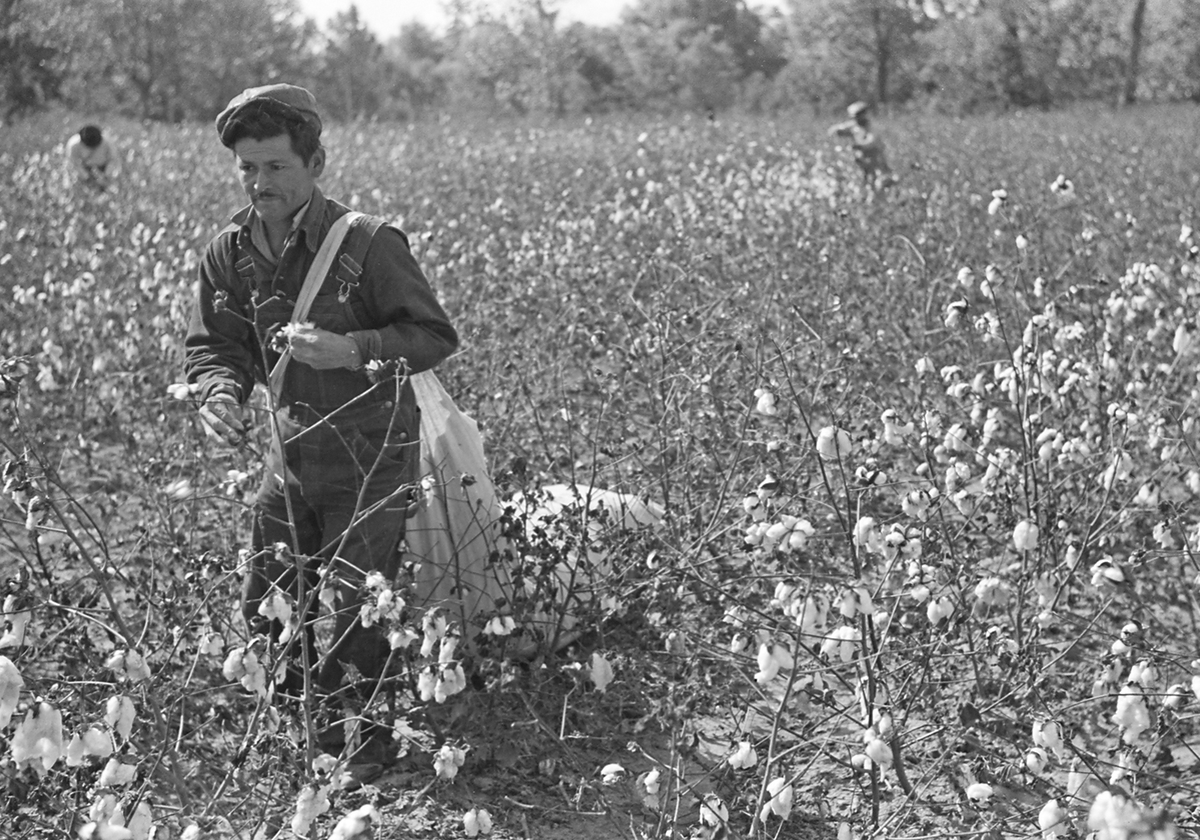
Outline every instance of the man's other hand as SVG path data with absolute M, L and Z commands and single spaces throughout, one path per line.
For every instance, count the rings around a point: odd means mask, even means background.
M 206 434 L 231 446 L 238 446 L 242 441 L 246 431 L 242 416 L 242 409 L 233 395 L 226 392 L 216 392 L 208 398 L 199 410 Z
M 320 370 L 344 368 L 353 369 L 361 366 L 362 361 L 357 342 L 352 338 L 318 328 L 308 324 L 301 324 L 290 328 L 290 344 L 293 360 Z

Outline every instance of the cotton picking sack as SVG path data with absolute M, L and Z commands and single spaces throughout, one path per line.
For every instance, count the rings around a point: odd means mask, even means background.
M 444 606 L 460 623 L 465 636 L 471 636 L 480 629 L 470 621 L 481 612 L 491 612 L 501 591 L 500 566 L 488 562 L 496 546 L 499 522 L 499 506 L 486 464 L 482 440 L 477 423 L 459 409 L 431 370 L 412 375 L 410 379 L 420 411 L 420 505 L 405 529 L 409 556 L 419 563 L 415 587 L 424 607 Z
M 432 370 L 410 376 L 421 417 L 420 425 L 419 506 L 405 527 L 408 555 L 417 562 L 416 589 L 420 608 L 444 607 L 460 622 L 464 635 L 471 636 L 477 628 L 470 620 L 482 610 L 492 610 L 502 588 L 497 571 L 489 568 L 487 562 L 496 545 L 500 510 L 488 471 L 477 422 L 459 410 Z M 359 266 L 365 264 L 366 253 L 378 224 L 369 224 L 366 215 L 353 212 L 341 216 L 332 226 L 304 282 L 291 318 L 293 323 L 303 322 L 345 238 L 347 255 Z M 290 350 L 282 356 L 269 375 L 271 390 L 278 396 L 290 357 Z

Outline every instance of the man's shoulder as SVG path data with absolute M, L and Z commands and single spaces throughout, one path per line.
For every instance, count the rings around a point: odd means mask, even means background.
M 235 221 L 230 221 L 210 239 L 206 248 L 206 256 L 211 259 L 230 260 L 236 250 L 238 235 L 241 225 Z
M 346 250 L 352 253 L 356 251 L 365 255 L 368 248 L 376 242 L 382 243 L 382 247 L 393 247 L 401 243 L 405 249 L 409 247 L 408 237 L 398 224 L 378 215 L 358 212 L 347 233 Z M 340 210 L 333 218 L 339 217 L 353 211 L 338 204 Z

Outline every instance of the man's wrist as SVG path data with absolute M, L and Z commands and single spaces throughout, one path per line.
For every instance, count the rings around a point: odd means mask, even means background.
M 210 390 L 207 395 L 206 401 L 220 401 L 240 404 L 240 398 L 235 388 L 228 386 L 218 386 Z
M 366 330 L 352 331 L 346 334 L 353 342 L 354 346 L 355 360 L 352 369 L 362 369 L 369 362 L 378 358 L 381 347 L 381 339 L 378 330 Z

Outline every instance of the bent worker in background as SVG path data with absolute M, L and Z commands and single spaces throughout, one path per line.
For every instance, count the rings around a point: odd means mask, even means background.
M 90 124 L 84 126 L 66 142 L 66 157 L 69 177 L 73 182 L 93 189 L 100 192 L 106 191 L 113 183 L 120 170 L 120 158 L 112 142 L 103 136 L 102 130 L 98 126 Z

